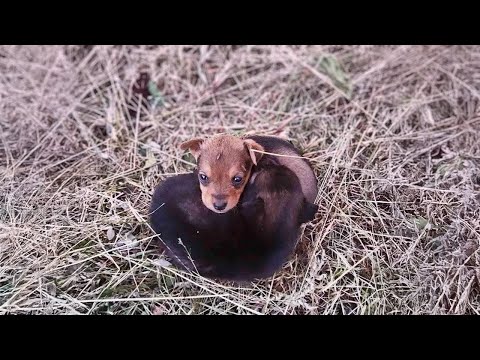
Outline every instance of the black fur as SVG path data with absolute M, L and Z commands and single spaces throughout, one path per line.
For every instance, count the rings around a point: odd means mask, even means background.
M 267 251 L 262 260 L 266 269 L 279 269 L 293 252 L 300 234 L 300 225 L 313 219 L 318 206 L 307 202 L 304 196 L 298 179 L 293 172 L 284 166 L 263 163 L 260 168 L 256 170 L 257 174 L 254 183 L 246 188 L 240 202 L 240 212 L 249 229 L 253 233 L 255 241 L 265 244 Z
M 214 213 L 203 205 L 197 178 L 195 174 L 181 175 L 167 179 L 155 190 L 150 210 L 150 222 L 153 229 L 165 244 L 164 249 L 171 260 L 175 265 L 194 271 L 206 277 L 240 282 L 270 277 L 286 262 L 294 249 L 299 235 L 300 224 L 312 218 L 311 211 L 316 205 L 306 205 L 297 177 L 286 167 L 264 164 L 257 176 L 254 183 L 247 186 L 237 207 L 224 214 Z M 274 226 L 264 226 L 273 221 L 269 218 L 269 210 L 273 205 L 279 209 L 277 218 L 273 220 Z M 183 245 L 179 244 L 178 238 L 182 241 Z
M 292 143 L 284 139 L 270 136 L 253 135 L 247 137 L 262 146 L 266 152 L 270 154 L 264 154 L 258 164 L 260 168 L 264 163 L 275 162 L 279 165 L 283 165 L 293 171 L 300 181 L 302 189 L 309 202 L 314 202 L 317 195 L 318 187 L 317 180 L 314 173 L 313 168 L 309 160 L 305 158 L 300 159 L 298 158 L 288 158 L 288 156 L 292 156 L 301 157 L 301 154 Z M 272 155 L 271 154 L 287 155 L 287 157 Z
M 306 223 L 311 221 L 315 218 L 315 214 L 316 214 L 319 208 L 318 205 L 309 202 L 305 200 L 304 203 L 303 211 L 299 214 L 299 222 L 302 223 Z

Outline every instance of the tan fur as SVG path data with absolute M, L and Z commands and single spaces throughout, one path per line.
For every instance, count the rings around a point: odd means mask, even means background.
M 250 155 L 254 165 L 257 165 L 258 161 L 259 161 L 263 154 L 260 152 L 256 152 L 252 150 L 263 151 L 264 151 L 263 147 L 254 141 L 250 139 L 245 139 L 243 142 L 246 144 L 250 151 Z
M 180 148 L 183 150 L 189 150 L 195 158 L 196 160 L 200 154 L 200 147 L 204 141 L 203 139 L 197 138 L 196 139 L 192 139 L 181 144 L 180 143 Z
M 244 188 L 248 181 L 251 172 L 252 166 L 256 165 L 263 155 L 252 150 L 263 151 L 263 147 L 258 144 L 254 141 L 249 139 L 241 139 L 235 136 L 234 135 L 217 135 L 205 140 L 201 139 L 193 139 L 180 145 L 182 149 L 189 149 L 197 160 L 199 173 L 204 173 L 208 178 L 208 185 L 199 184 L 202 194 L 202 200 L 206 207 L 215 212 L 222 213 L 227 212 L 237 205 Z M 219 198 L 224 198 L 227 203 L 225 210 L 218 211 L 214 208 L 215 197 Z M 241 186 L 235 187 L 232 183 L 233 176 L 241 176 L 243 179 Z

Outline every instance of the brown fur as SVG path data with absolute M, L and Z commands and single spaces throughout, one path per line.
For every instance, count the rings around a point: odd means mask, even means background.
M 253 140 L 249 139 L 241 139 L 237 137 L 229 135 L 218 135 L 205 140 L 201 139 L 193 139 L 180 145 L 183 150 L 189 149 L 197 160 L 199 176 L 199 182 L 202 195 L 202 201 L 207 208 L 218 213 L 224 213 L 230 210 L 236 206 L 245 187 L 248 182 L 252 168 L 261 158 L 263 154 L 254 152 L 253 150 L 263 151 L 263 148 Z M 242 179 L 237 185 L 233 181 L 234 177 L 238 177 Z M 207 176 L 207 181 L 202 181 L 201 175 Z M 223 209 L 214 206 L 226 205 Z

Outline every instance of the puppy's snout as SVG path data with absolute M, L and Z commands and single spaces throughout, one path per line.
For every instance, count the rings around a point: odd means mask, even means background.
M 227 204 L 227 202 L 225 201 L 215 201 L 214 204 L 214 208 L 219 211 L 224 210 L 226 208 Z
M 216 210 L 221 211 L 225 209 L 227 205 L 227 201 L 226 200 L 227 196 L 225 195 L 214 195 L 212 196 L 214 200 L 213 203 L 213 205 Z

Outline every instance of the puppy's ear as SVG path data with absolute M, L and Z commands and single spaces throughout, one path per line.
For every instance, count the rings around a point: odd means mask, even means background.
M 180 144 L 180 148 L 183 150 L 189 150 L 195 158 L 197 161 L 200 154 L 200 147 L 204 141 L 204 139 L 199 138 L 195 138 Z
M 249 154 L 251 158 L 254 165 L 257 165 L 263 155 L 261 152 L 263 152 L 264 148 L 259 144 L 253 140 L 251 139 L 245 139 L 244 142 L 249 152 Z M 262 151 L 260 152 L 255 152 L 257 151 Z
M 319 206 L 315 204 L 308 202 L 305 198 L 304 203 L 304 204 L 299 215 L 299 220 L 300 224 L 306 223 L 311 221 L 315 218 L 315 214 L 316 214 L 319 208 Z

